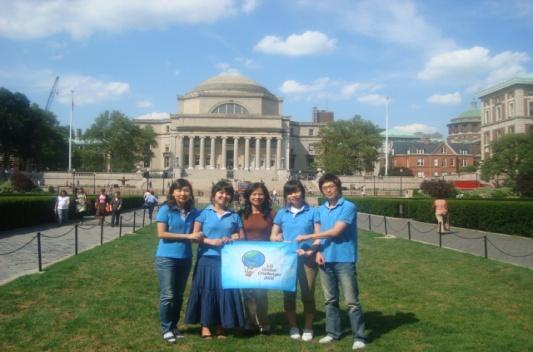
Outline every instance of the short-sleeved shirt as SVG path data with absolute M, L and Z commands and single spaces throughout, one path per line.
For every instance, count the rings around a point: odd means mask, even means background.
M 213 239 L 225 237 L 231 237 L 232 234 L 240 231 L 243 226 L 240 216 L 236 213 L 231 211 L 227 211 L 221 216 L 216 212 L 212 205 L 210 205 L 202 211 L 195 221 L 202 224 L 202 231 L 206 238 Z M 221 248 L 207 245 L 199 245 L 199 255 L 212 256 L 220 256 Z
M 193 225 L 200 212 L 196 208 L 192 208 L 189 213 L 185 214 L 176 206 L 169 207 L 169 205 L 165 204 L 160 208 L 155 221 L 165 223 L 167 226 L 167 232 L 181 234 L 190 234 L 193 230 Z M 156 254 L 157 257 L 167 257 L 179 259 L 188 258 L 192 257 L 191 241 L 187 240 L 182 240 L 160 239 Z
M 342 222 L 349 225 L 336 237 L 321 240 L 323 249 L 322 252 L 326 263 L 331 262 L 350 262 L 355 263 L 357 260 L 357 209 L 355 204 L 341 197 L 333 208 L 330 209 L 327 201 L 318 208 L 319 219 L 321 228 L 321 231 L 327 231 L 334 227 L 337 222 Z
M 303 210 L 295 214 L 291 212 L 290 207 L 285 207 L 279 210 L 274 220 L 274 224 L 279 225 L 285 241 L 294 241 L 298 235 L 314 234 L 314 226 L 318 221 L 318 214 L 315 208 L 310 207 L 306 202 L 303 207 Z M 312 244 L 312 240 L 300 242 L 299 248 L 308 249 Z
M 249 241 L 269 241 L 275 212 L 271 211 L 266 218 L 263 213 L 251 214 L 246 218 L 242 217 L 245 239 Z

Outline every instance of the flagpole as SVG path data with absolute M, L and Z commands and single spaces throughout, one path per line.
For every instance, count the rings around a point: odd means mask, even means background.
M 74 90 L 71 90 L 71 109 L 70 118 L 69 137 L 69 156 L 68 171 L 71 172 L 72 170 L 72 123 L 73 119 L 74 103 Z
M 386 99 L 385 124 L 385 167 L 384 176 L 388 176 L 388 155 L 389 149 L 388 138 L 389 126 L 388 128 L 389 112 L 389 103 L 390 99 L 387 95 Z

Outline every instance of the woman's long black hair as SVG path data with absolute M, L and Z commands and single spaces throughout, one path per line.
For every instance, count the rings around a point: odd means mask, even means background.
M 240 212 L 241 216 L 246 220 L 252 213 L 252 206 L 250 201 L 250 197 L 253 192 L 259 189 L 261 189 L 264 195 L 264 200 L 261 207 L 261 212 L 266 219 L 269 216 L 272 210 L 272 203 L 270 195 L 268 190 L 264 183 L 258 182 L 251 184 L 248 189 L 246 189 L 243 195 L 245 201 L 244 204 L 244 208 Z
M 187 213 L 193 208 L 194 204 L 194 195 L 192 186 L 190 182 L 186 179 L 180 178 L 171 184 L 167 197 L 167 202 L 168 206 L 172 208 L 172 207 L 177 205 L 176 201 L 173 194 L 176 189 L 180 189 L 184 187 L 188 187 L 191 192 L 191 197 L 185 204 L 183 208 Z

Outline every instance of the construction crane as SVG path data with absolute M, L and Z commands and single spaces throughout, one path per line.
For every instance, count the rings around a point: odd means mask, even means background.
M 56 77 L 51 90 L 45 107 L 45 111 L 49 111 L 49 109 L 53 101 L 55 96 L 58 94 L 57 89 L 59 78 L 59 76 L 56 76 Z

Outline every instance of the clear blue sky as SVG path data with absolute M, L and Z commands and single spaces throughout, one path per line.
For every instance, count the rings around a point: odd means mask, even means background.
M 342 0 L 242 0 L 122 0 L 0 0 L 0 86 L 26 94 L 30 100 L 44 107 L 55 76 L 60 76 L 59 93 L 51 108 L 62 124 L 68 124 L 71 89 L 75 91 L 74 127 L 84 129 L 90 126 L 98 114 L 106 110 L 119 110 L 131 118 L 151 112 L 177 113 L 176 96 L 188 92 L 205 79 L 221 74 L 239 73 L 255 80 L 285 100 L 283 113 L 298 121 L 310 121 L 312 106 L 334 111 L 336 119 L 344 119 L 359 114 L 384 128 L 385 97 L 390 96 L 390 126 L 410 131 L 436 131 L 446 134 L 446 125 L 450 119 L 467 110 L 478 90 L 501 80 L 533 72 L 533 0 L 460 1 Z

